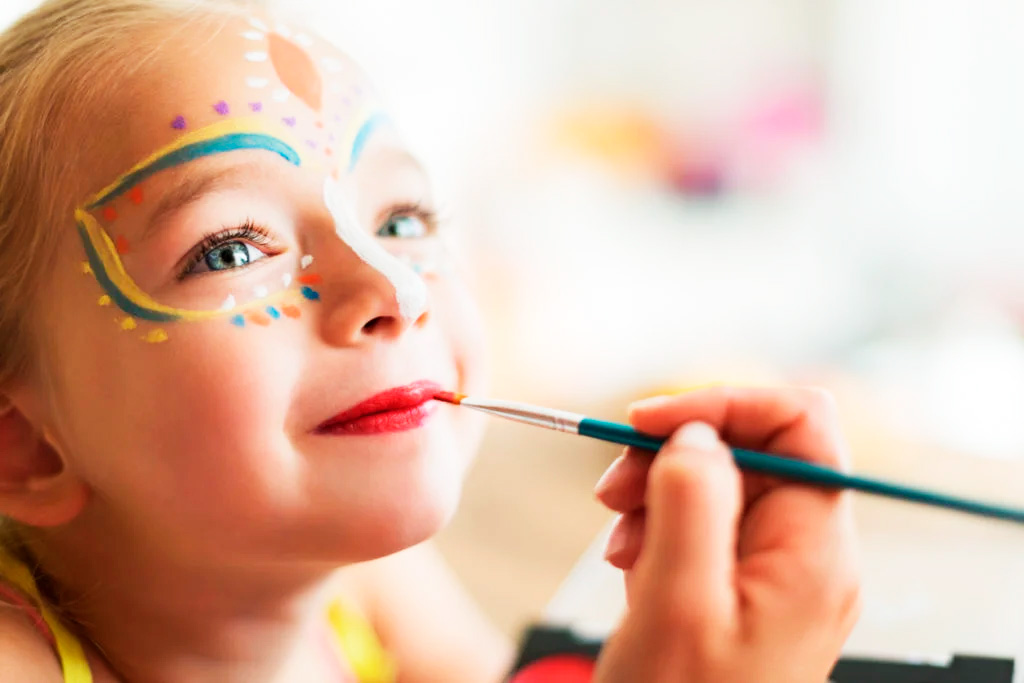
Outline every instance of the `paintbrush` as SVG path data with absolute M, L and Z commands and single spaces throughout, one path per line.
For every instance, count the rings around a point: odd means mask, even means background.
M 739 448 L 731 448 L 736 464 L 745 471 L 765 474 L 829 489 L 848 489 L 895 499 L 935 506 L 1024 524 L 1024 510 L 968 499 L 879 479 L 843 473 L 831 468 L 777 455 L 771 455 Z M 438 392 L 434 399 L 523 423 L 567 433 L 580 435 L 604 441 L 636 447 L 653 453 L 659 450 L 667 439 L 640 432 L 626 425 L 594 419 L 579 414 L 518 403 L 476 398 L 450 392 Z

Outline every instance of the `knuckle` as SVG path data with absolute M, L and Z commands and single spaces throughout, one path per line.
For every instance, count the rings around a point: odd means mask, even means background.
M 821 574 L 813 581 L 812 592 L 814 602 L 818 607 L 818 612 L 823 620 L 844 625 L 854 623 L 859 616 L 862 603 L 862 586 L 858 573 L 846 568 Z
M 648 486 L 649 494 L 659 501 L 676 500 L 689 501 L 693 504 L 703 500 L 705 505 L 715 501 L 731 499 L 732 491 L 740 487 L 740 476 L 735 467 L 728 463 L 708 462 L 703 458 L 695 458 L 689 461 L 681 458 L 666 458 L 661 463 L 656 459 L 652 466 Z
M 655 459 L 650 469 L 651 484 L 665 493 L 670 495 L 683 494 L 694 489 L 699 488 L 702 477 L 696 466 L 679 457 L 665 457 Z
M 800 388 L 802 401 L 807 407 L 807 411 L 811 416 L 820 418 L 829 419 L 838 414 L 838 403 L 834 395 L 826 389 L 814 386 L 809 386 Z

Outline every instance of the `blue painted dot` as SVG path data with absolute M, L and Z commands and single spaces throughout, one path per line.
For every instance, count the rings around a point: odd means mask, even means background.
M 236 326 L 241 327 L 245 327 L 245 318 L 241 315 L 237 315 L 231 318 L 231 323 Z
M 301 289 L 301 294 L 307 299 L 313 301 L 319 301 L 320 295 L 318 292 L 307 286 Z
M 272 306 L 268 306 L 266 310 L 271 317 L 275 319 L 278 319 L 282 316 L 278 309 Z

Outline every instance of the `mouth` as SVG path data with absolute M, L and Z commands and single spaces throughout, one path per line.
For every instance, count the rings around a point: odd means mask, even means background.
M 435 411 L 437 404 L 433 401 L 434 395 L 441 390 L 441 386 L 434 382 L 424 380 L 404 386 L 392 388 L 379 393 L 357 404 L 322 423 L 317 429 L 319 434 L 362 435 L 405 431 L 415 429 L 423 425 Z

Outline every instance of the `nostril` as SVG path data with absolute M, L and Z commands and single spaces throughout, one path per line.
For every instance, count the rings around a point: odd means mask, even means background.
M 380 316 L 370 320 L 364 324 L 363 329 L 364 334 L 372 334 L 385 322 L 386 318 Z

